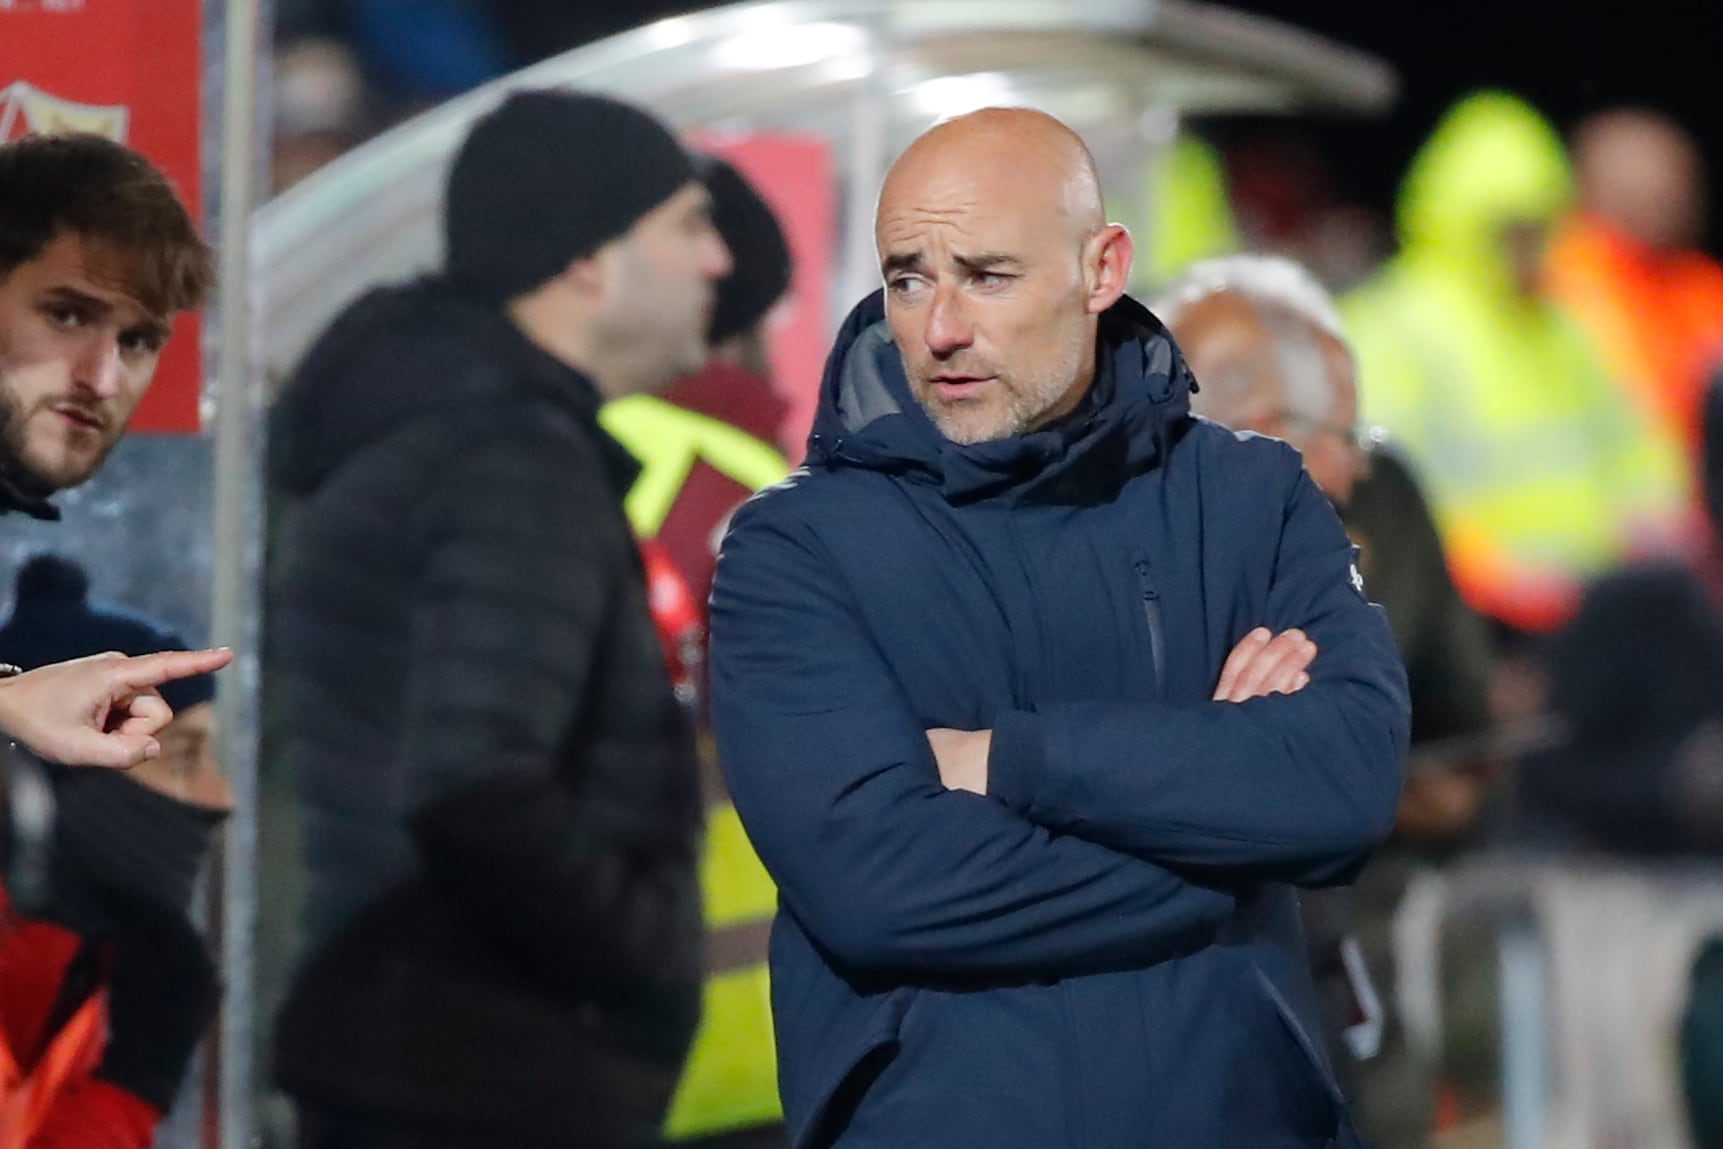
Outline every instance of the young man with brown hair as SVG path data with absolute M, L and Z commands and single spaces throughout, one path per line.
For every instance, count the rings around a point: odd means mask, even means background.
M 197 308 L 213 282 L 212 256 L 171 186 L 145 156 L 94 135 L 32 136 L 0 146 L 0 512 L 19 511 L 44 520 L 59 517 L 48 497 L 90 479 L 119 440 L 153 378 L 175 312 Z M 176 652 L 139 659 L 98 656 L 0 680 L 0 729 L 43 757 L 66 764 L 130 766 L 160 753 L 154 736 L 172 717 L 154 688 L 176 678 L 213 671 L 231 659 L 226 652 Z

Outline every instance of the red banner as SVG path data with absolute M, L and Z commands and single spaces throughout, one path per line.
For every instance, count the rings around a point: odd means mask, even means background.
M 202 61 L 201 46 L 202 12 L 199 0 L 0 0 L 0 140 L 32 133 L 74 130 L 99 132 L 123 142 L 150 157 L 167 174 L 197 219 L 202 219 L 200 147 Z M 199 325 L 196 316 L 180 316 L 151 390 L 135 415 L 133 430 L 195 432 L 200 428 L 201 357 Z

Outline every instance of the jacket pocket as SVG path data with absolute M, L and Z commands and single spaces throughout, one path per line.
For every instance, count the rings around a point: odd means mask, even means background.
M 1250 969 L 1264 1008 L 1259 1019 L 1264 1031 L 1259 1034 L 1267 1049 L 1281 1051 L 1279 1060 L 1288 1085 L 1310 1103 L 1311 1113 L 1327 1131 L 1325 1136 L 1333 1136 L 1343 1123 L 1345 1101 L 1327 1061 L 1310 1033 L 1280 990 L 1263 970 L 1252 961 Z
M 1151 569 L 1146 559 L 1138 558 L 1133 565 L 1137 578 L 1140 597 L 1148 631 L 1151 663 L 1154 674 L 1154 686 L 1156 698 L 1164 701 L 1167 696 L 1165 639 L 1160 594 L 1154 582 Z

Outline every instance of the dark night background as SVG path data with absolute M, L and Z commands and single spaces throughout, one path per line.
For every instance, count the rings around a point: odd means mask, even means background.
M 1485 85 L 1506 87 L 1532 100 L 1565 129 L 1591 109 L 1626 102 L 1650 105 L 1671 114 L 1692 130 L 1709 159 L 1713 188 L 1723 180 L 1723 98 L 1723 3 L 1718 0 L 1644 0 L 1631 4 L 1604 4 L 1594 0 L 1454 0 L 1442 4 L 1381 0 L 1242 0 L 1229 6 L 1287 21 L 1380 56 L 1399 69 L 1402 97 L 1390 117 L 1366 122 L 1301 121 L 1296 131 L 1307 134 L 1328 160 L 1342 196 L 1386 208 L 1407 160 L 1447 104 L 1468 90 Z M 518 43 L 536 44 L 541 55 L 655 19 L 705 6 L 667 0 L 491 0 L 491 6 L 507 16 Z M 1716 251 L 1722 221 L 1714 204 L 1709 247 Z

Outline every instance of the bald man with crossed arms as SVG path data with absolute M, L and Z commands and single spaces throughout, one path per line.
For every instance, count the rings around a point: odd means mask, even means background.
M 1406 683 L 1381 612 L 1366 600 L 1342 526 L 1289 447 L 1192 417 L 1190 373 L 1158 319 L 1123 294 L 1133 254 L 1130 234 L 1105 220 L 1093 161 L 1080 139 L 1057 120 L 1025 109 L 988 109 L 938 125 L 899 157 L 881 191 L 875 233 L 884 287 L 850 314 L 828 363 L 805 467 L 739 510 L 718 564 L 711 609 L 714 728 L 739 813 L 782 894 L 771 957 L 781 1088 L 794 1147 L 1269 1149 L 1357 1144 L 1325 1054 L 1299 928 L 1295 888 L 1348 882 L 1393 824 L 1407 734 Z

